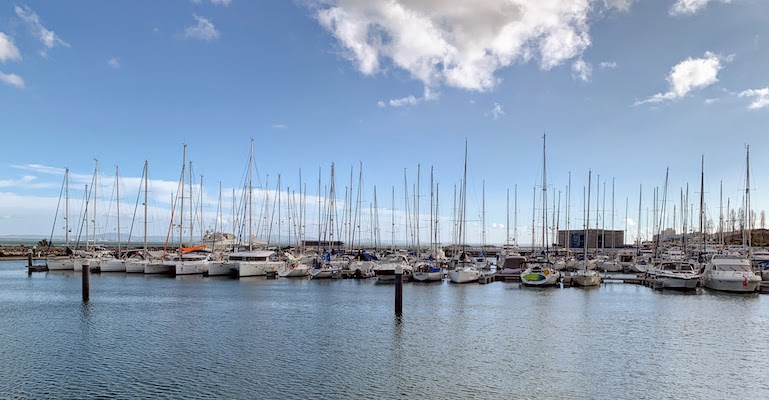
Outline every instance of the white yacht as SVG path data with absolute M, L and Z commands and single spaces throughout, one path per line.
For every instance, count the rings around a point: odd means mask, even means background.
M 182 256 L 174 261 L 174 273 L 177 275 L 189 275 L 204 274 L 208 272 L 208 267 L 210 254 L 194 252 L 182 254 Z
M 554 286 L 558 284 L 558 280 L 560 276 L 560 272 L 556 270 L 551 262 L 547 261 L 529 261 L 526 269 L 520 274 L 521 282 L 524 286 L 536 286 L 540 287 L 545 286 Z
M 477 282 L 483 273 L 476 267 L 474 262 L 470 261 L 458 261 L 455 265 L 454 269 L 449 270 L 448 275 L 451 282 L 456 283 L 462 283 Z
M 437 282 L 443 280 L 444 272 L 441 264 L 439 261 L 431 260 L 423 260 L 416 263 L 413 274 L 413 280 L 420 282 Z
M 663 289 L 693 290 L 697 287 L 700 278 L 700 274 L 694 263 L 687 261 L 663 261 L 649 271 L 649 277 L 656 283 L 658 288 Z
M 721 254 L 713 256 L 706 264 L 701 278 L 703 286 L 713 290 L 733 292 L 758 292 L 761 281 L 761 277 L 753 272 L 750 261 L 746 258 L 739 255 L 732 255 Z
M 278 268 L 284 263 L 277 261 L 277 256 L 275 252 L 270 250 L 258 250 L 256 251 L 244 251 L 234 252 L 230 254 L 228 264 L 235 275 L 239 277 L 258 276 L 265 276 L 269 272 L 277 272 Z
M 636 261 L 636 257 L 637 251 L 632 249 L 623 249 L 618 252 L 617 257 L 617 261 L 621 268 L 625 271 L 629 271 Z
M 309 276 L 309 266 L 303 263 L 301 258 L 297 258 L 289 253 L 285 253 L 286 260 L 277 270 L 279 277 L 304 277 Z
M 413 273 L 413 268 L 410 264 L 405 256 L 401 254 L 393 254 L 386 257 L 382 260 L 373 268 L 377 278 L 377 282 L 384 283 L 395 282 L 395 273 L 396 267 L 401 267 L 404 279 L 408 279 Z

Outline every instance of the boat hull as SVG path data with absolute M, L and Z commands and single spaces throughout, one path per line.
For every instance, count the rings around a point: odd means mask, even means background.
M 56 259 L 48 260 L 46 263 L 49 270 L 74 270 L 74 264 L 75 260 L 67 258 L 69 259 Z
M 474 268 L 470 269 L 457 269 L 449 271 L 448 275 L 451 282 L 456 283 L 464 283 L 477 282 L 481 276 L 481 272 Z
M 341 269 L 337 268 L 314 268 L 309 271 L 311 278 L 316 279 L 328 279 L 341 272 Z
M 682 290 L 695 290 L 699 282 L 699 278 L 691 278 L 669 277 L 657 277 L 655 280 L 661 288 L 665 289 Z
M 130 260 L 125 262 L 125 272 L 130 273 L 144 273 L 145 267 L 148 263 L 149 262 L 141 260 L 137 261 L 130 261 Z
M 207 270 L 207 262 L 177 262 L 174 267 L 174 271 L 176 275 L 191 275 L 204 274 Z
M 209 262 L 208 269 L 208 276 L 226 276 L 231 275 L 232 271 L 230 265 L 224 262 L 218 261 Z
M 525 270 L 521 275 L 521 283 L 525 286 L 533 287 L 554 286 L 558 284 L 559 273 L 555 272 L 549 272 L 548 274 L 540 273 L 527 273 Z
M 144 266 L 144 274 L 172 274 L 175 269 L 175 265 L 168 263 L 149 263 Z
M 703 280 L 703 286 L 709 289 L 719 291 L 739 293 L 747 293 L 758 292 L 761 281 L 756 277 L 753 279 L 742 279 L 712 278 Z
M 124 261 L 120 260 L 110 260 L 108 261 L 104 261 L 100 263 L 100 272 L 126 272 L 126 266 Z
M 571 277 L 572 285 L 585 287 L 596 286 L 600 285 L 601 281 L 601 277 L 594 271 L 590 270 L 589 271 L 581 270 L 575 272 Z
M 444 275 L 442 271 L 436 272 L 415 272 L 412 277 L 414 281 L 423 282 L 433 282 L 442 281 Z
M 282 267 L 278 271 L 278 275 L 281 277 L 304 277 L 309 276 L 309 268 L 305 265 L 299 264 L 292 267 L 290 265 Z

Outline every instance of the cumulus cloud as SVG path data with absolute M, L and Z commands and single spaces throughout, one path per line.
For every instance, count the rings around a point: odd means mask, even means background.
M 211 2 L 212 4 L 217 5 L 228 6 L 231 2 L 231 0 L 211 0 Z
M 426 87 L 435 88 L 445 85 L 466 90 L 488 91 L 500 83 L 494 72 L 502 68 L 535 60 L 543 70 L 548 70 L 580 55 L 591 43 L 588 20 L 592 5 L 586 0 L 478 0 L 470 2 L 463 0 L 402 0 L 380 1 L 358 0 L 311 0 L 317 21 L 339 41 L 346 57 L 365 75 L 372 75 L 390 67 L 404 70 Z
M 750 105 L 749 104 L 749 109 L 760 109 L 769 106 L 769 86 L 761 89 L 750 89 L 739 93 L 739 97 L 749 97 L 753 99 Z
M 580 59 L 576 60 L 572 65 L 572 76 L 574 79 L 578 79 L 584 82 L 589 82 L 591 78 L 592 72 L 592 66 L 584 61 L 581 57 Z
M 0 62 L 12 61 L 16 61 L 22 58 L 18 49 L 15 45 L 11 37 L 7 36 L 4 32 L 0 32 Z
M 0 82 L 19 88 L 25 88 L 25 83 L 22 77 L 18 75 L 14 74 L 7 74 L 0 71 Z
M 15 6 L 15 12 L 28 26 L 34 36 L 38 38 L 45 48 L 40 53 L 43 57 L 47 56 L 47 51 L 59 46 L 64 47 L 70 47 L 70 44 L 57 36 L 55 32 L 48 29 L 43 25 L 38 15 L 27 6 Z
M 287 129 L 288 127 L 288 126 L 284 124 L 277 123 L 272 125 L 272 128 L 277 129 Z
M 425 86 L 424 91 L 422 97 L 417 97 L 413 95 L 409 95 L 404 97 L 395 99 L 391 99 L 386 102 L 382 100 L 378 101 L 377 104 L 378 107 L 383 108 L 389 105 L 391 107 L 415 106 L 421 102 L 426 101 L 430 101 L 438 99 L 438 94 L 432 91 L 431 91 L 429 87 Z
M 186 27 L 183 36 L 184 38 L 193 39 L 197 39 L 207 41 L 212 41 L 218 39 L 220 35 L 219 31 L 215 27 L 209 20 L 203 17 L 193 14 L 196 21 L 196 25 Z
M 608 62 L 610 61 L 604 61 L 599 63 L 599 67 L 602 69 L 612 69 L 617 67 L 617 63 L 614 61 Z
M 688 58 L 673 67 L 667 78 L 669 85 L 669 91 L 664 93 L 658 93 L 644 100 L 638 101 L 634 105 L 640 105 L 648 103 L 657 103 L 679 99 L 685 96 L 693 90 L 703 88 L 711 85 L 718 81 L 717 74 L 723 68 L 722 61 L 728 62 L 732 60 L 732 55 L 722 60 L 718 55 L 710 52 L 706 52 L 703 58 Z
M 714 104 L 720 100 L 717 98 L 709 98 L 704 100 L 705 104 L 710 105 Z
M 670 15 L 677 16 L 692 15 L 698 12 L 706 7 L 708 3 L 717 1 L 723 3 L 730 3 L 732 0 L 677 0 L 672 6 L 669 11 Z
M 116 69 L 120 68 L 121 65 L 119 59 L 113 57 L 108 60 L 107 63 L 111 68 Z

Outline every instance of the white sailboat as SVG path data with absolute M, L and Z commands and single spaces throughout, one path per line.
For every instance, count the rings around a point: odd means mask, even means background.
M 117 166 L 115 168 L 116 173 L 115 176 L 115 184 L 117 203 L 117 241 L 118 245 L 117 252 L 117 257 L 107 260 L 102 261 L 100 268 L 100 272 L 126 272 L 126 266 L 125 261 L 122 257 L 121 250 L 120 221 L 120 207 L 119 174 L 119 170 Z
M 467 175 L 467 142 L 465 142 L 464 164 L 462 186 L 460 204 L 460 211 L 459 236 L 463 250 L 459 257 L 455 260 L 453 269 L 449 270 L 448 275 L 451 282 L 456 283 L 462 283 L 477 282 L 483 273 L 478 269 L 473 261 L 465 254 L 464 249 L 466 242 L 466 230 L 465 226 L 466 216 L 466 197 Z
M 148 161 L 145 159 L 143 174 L 144 196 L 144 200 L 143 204 L 144 208 L 144 218 L 143 222 L 144 236 L 143 248 L 141 252 L 137 252 L 131 257 L 126 258 L 125 263 L 125 268 L 127 273 L 145 273 L 145 267 L 149 262 L 150 255 L 149 254 L 147 240 L 147 230 L 148 186 Z
M 572 283 L 573 285 L 586 287 L 597 286 L 601 283 L 601 277 L 594 268 L 594 263 L 592 266 L 588 258 L 588 244 L 590 201 L 590 195 L 591 177 L 592 171 L 589 171 L 588 190 L 587 192 L 586 207 L 585 235 L 583 257 L 582 262 L 577 264 L 577 269 L 572 276 Z
M 526 267 L 520 276 L 521 282 L 524 286 L 535 286 L 540 287 L 557 285 L 560 277 L 560 272 L 555 269 L 549 259 L 549 251 L 547 241 L 547 200 L 546 161 L 546 149 L 545 144 L 546 136 L 543 136 L 543 159 L 542 182 L 542 239 L 542 252 L 545 258 L 540 261 L 529 261 Z
M 74 268 L 75 258 L 71 255 L 68 256 L 56 257 L 51 258 L 46 256 L 46 264 L 49 270 L 73 270 Z M 65 222 L 65 239 L 66 247 L 69 251 L 69 176 L 69 169 L 65 168 L 64 188 L 65 196 L 65 214 L 64 218 Z M 56 223 L 54 218 L 54 228 Z

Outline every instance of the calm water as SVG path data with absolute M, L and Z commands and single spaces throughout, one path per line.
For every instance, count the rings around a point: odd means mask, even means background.
M 24 262 L 1 262 L 0 277 L 0 398 L 333 398 L 563 398 L 769 398 L 769 296 L 659 293 L 638 285 L 609 284 L 590 290 L 576 288 L 541 290 L 522 288 L 513 283 L 404 285 L 404 318 L 393 317 L 393 286 L 353 280 L 322 281 L 254 278 L 238 280 L 196 277 L 172 278 L 111 274 L 91 275 L 91 304 L 81 304 L 81 277 L 71 272 L 27 274 Z

